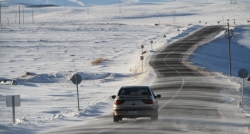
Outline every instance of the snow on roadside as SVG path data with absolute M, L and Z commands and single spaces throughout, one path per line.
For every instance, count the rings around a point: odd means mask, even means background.
M 195 65 L 202 67 L 207 70 L 214 72 L 221 78 L 220 83 L 226 85 L 222 89 L 220 94 L 224 97 L 228 98 L 228 101 L 219 108 L 222 116 L 226 122 L 232 122 L 232 119 L 236 119 L 234 121 L 240 121 L 244 122 L 243 119 L 250 121 L 250 115 L 249 117 L 250 107 L 250 82 L 245 79 L 243 104 L 243 108 L 241 108 L 240 103 L 242 99 L 241 93 L 242 89 L 242 79 L 238 77 L 238 71 L 242 68 L 247 69 L 250 73 L 250 60 L 245 57 L 250 57 L 250 52 L 249 47 L 250 45 L 248 41 L 250 39 L 249 32 L 249 28 L 245 26 L 235 26 L 234 29 L 234 36 L 231 41 L 232 70 L 232 75 L 234 76 L 229 77 L 228 56 L 228 42 L 224 37 L 224 33 L 219 34 L 219 36 L 215 37 L 214 40 L 199 47 L 192 55 L 189 60 Z M 250 126 L 245 126 L 248 127 Z
M 231 13 L 224 17 L 232 18 L 238 12 L 245 11 L 246 5 L 239 3 L 242 8 L 233 7 L 221 2 L 218 6 L 223 7 L 224 12 L 219 13 L 211 9 L 216 3 L 209 5 L 198 3 L 172 2 L 170 3 L 157 3 L 149 6 L 141 4 L 123 6 L 124 14 L 118 16 L 114 11 L 114 6 L 98 6 L 90 8 L 90 14 L 86 16 L 86 9 L 71 7 L 66 10 L 62 7 L 58 8 L 43 8 L 35 10 L 35 25 L 31 25 L 31 13 L 32 9 L 25 9 L 29 14 L 25 21 L 27 25 L 17 25 L 13 24 L 14 20 L 13 13 L 17 6 L 3 8 L 4 18 L 0 33 L 1 39 L 0 43 L 1 51 L 1 62 L 0 79 L 8 79 L 8 83 L 0 83 L 0 117 L 0 132 L 20 133 L 20 129 L 23 133 L 36 133 L 41 130 L 64 125 L 70 122 L 72 124 L 81 122 L 90 119 L 94 117 L 111 113 L 112 101 L 109 96 L 115 94 L 121 85 L 132 85 L 136 84 L 147 85 L 152 82 L 154 75 L 148 67 L 141 73 L 141 62 L 139 59 L 141 52 L 140 45 L 144 44 L 147 51 L 145 59 L 149 59 L 151 53 L 161 48 L 165 42 L 163 40 L 163 35 L 166 35 L 167 44 L 180 38 L 202 26 L 197 25 L 186 26 L 190 23 L 197 24 L 198 20 L 202 20 L 202 25 L 206 22 L 210 25 L 217 22 L 229 10 L 235 9 L 235 13 Z M 12 125 L 11 120 L 11 108 L 5 108 L 5 95 L 20 94 L 22 99 L 21 106 L 16 108 L 17 120 L 17 124 Z M 69 80 L 73 73 L 78 73 L 84 78 L 83 82 L 79 85 L 80 93 L 80 104 L 81 110 L 79 113 L 76 108 L 76 86 L 72 84 Z M 91 66 L 91 61 L 100 57 L 110 59 L 96 66 Z M 173 24 L 173 17 L 170 11 L 166 13 L 166 7 L 170 6 L 172 10 L 177 10 L 176 24 Z M 18 80 L 19 85 L 15 86 L 9 85 L 12 79 Z M 245 22 L 244 13 L 238 17 L 239 23 Z M 154 51 L 151 51 L 150 40 L 154 41 L 153 45 Z M 200 11 L 206 14 L 206 19 L 203 18 L 204 14 L 196 14 Z M 34 75 L 28 76 L 24 75 L 29 71 Z M 158 26 L 154 26 L 155 23 L 162 24 Z M 181 33 L 176 32 L 179 27 Z M 7 19 L 11 24 L 7 25 Z M 205 45 L 199 48 L 204 49 Z

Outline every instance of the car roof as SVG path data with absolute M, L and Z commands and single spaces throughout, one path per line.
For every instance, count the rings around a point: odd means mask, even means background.
M 122 86 L 122 88 L 149 88 L 149 86 Z

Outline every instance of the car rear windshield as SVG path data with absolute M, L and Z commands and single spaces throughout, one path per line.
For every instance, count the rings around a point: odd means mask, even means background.
M 150 96 L 151 95 L 149 89 L 144 87 L 134 87 L 124 88 L 125 87 L 121 88 L 118 94 L 118 96 L 124 95 L 139 96 Z

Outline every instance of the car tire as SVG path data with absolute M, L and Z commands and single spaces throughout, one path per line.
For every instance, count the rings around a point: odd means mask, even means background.
M 155 121 L 159 120 L 158 119 L 158 111 L 157 109 L 155 117 Z
M 159 110 L 155 111 L 154 115 L 151 116 L 151 121 L 157 121 L 158 119 L 158 111 Z
M 120 120 L 118 121 L 122 121 L 122 117 L 117 118 Z
M 115 116 L 115 114 L 113 114 L 113 121 L 115 122 L 119 122 L 119 117 Z

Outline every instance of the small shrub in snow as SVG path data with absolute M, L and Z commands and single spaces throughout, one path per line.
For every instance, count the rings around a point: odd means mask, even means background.
M 6 83 L 8 81 L 4 79 L 5 80 L 1 80 L 1 83 Z
M 23 118 L 16 119 L 15 124 L 30 124 L 30 123 L 25 117 Z
M 98 65 L 102 62 L 105 61 L 109 61 L 109 59 L 103 58 L 98 58 L 96 59 L 95 59 L 92 61 L 91 62 L 92 65 Z
M 11 84 L 13 85 L 17 85 L 19 83 L 15 80 L 12 80 Z
M 30 72 L 26 72 L 26 75 L 31 75 L 31 73 Z
M 141 53 L 142 55 L 147 53 L 147 49 L 146 51 L 144 51 Z

